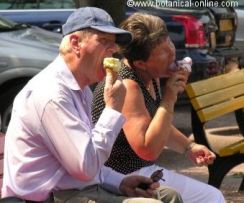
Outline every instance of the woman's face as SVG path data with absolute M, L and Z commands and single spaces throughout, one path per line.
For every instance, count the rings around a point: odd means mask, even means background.
M 168 77 L 172 74 L 171 73 L 169 69 L 170 64 L 171 64 L 174 62 L 175 58 L 175 48 L 170 38 L 168 36 L 166 39 L 161 41 L 152 51 L 148 59 L 145 63 L 145 67 L 147 71 L 153 78 L 164 77 Z

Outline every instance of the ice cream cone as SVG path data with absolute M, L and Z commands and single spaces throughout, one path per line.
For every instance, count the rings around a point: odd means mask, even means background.
M 105 67 L 106 73 L 108 76 L 110 73 L 113 81 L 113 83 L 116 81 L 118 73 L 112 70 L 111 68 Z
M 121 63 L 119 59 L 111 57 L 106 57 L 108 58 L 104 58 L 103 64 L 106 71 L 106 74 L 111 74 L 113 81 L 114 83 L 117 78 L 118 72 L 119 71 L 121 67 Z

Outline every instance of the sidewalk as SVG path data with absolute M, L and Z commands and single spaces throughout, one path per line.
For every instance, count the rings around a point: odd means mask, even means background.
M 171 169 L 183 174 L 187 175 L 204 182 L 207 182 L 208 178 L 208 171 L 207 167 L 197 167 L 183 156 L 177 153 L 170 150 L 166 149 L 159 158 L 158 163 L 166 168 Z M 221 184 L 221 189 L 228 203 L 244 203 L 244 192 L 237 192 L 237 187 L 240 186 L 241 181 L 244 174 L 244 163 L 232 169 L 224 180 L 222 186 Z M 227 136 L 234 139 L 241 139 L 242 137 L 236 125 L 235 118 L 233 114 L 229 114 L 222 118 L 210 123 L 208 126 L 208 132 L 211 138 L 218 139 L 218 136 L 221 135 Z M 189 107 L 185 106 L 181 106 L 176 108 L 176 112 L 175 116 L 174 123 L 178 129 L 179 129 L 187 135 L 192 136 L 190 121 L 190 111 Z M 219 141 L 215 143 L 220 144 Z

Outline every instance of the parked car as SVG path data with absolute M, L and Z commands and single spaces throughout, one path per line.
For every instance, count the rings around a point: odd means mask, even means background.
M 239 48 L 241 51 L 242 56 L 241 61 L 241 67 L 244 67 L 244 0 L 239 0 L 238 2 L 238 6 L 235 10 L 237 14 L 238 19 L 237 19 L 238 24 L 236 34 L 235 46 Z
M 20 0 L 22 1 L 16 0 L 2 0 L 0 3 L 0 15 L 4 16 L 16 22 L 34 25 L 48 30 L 56 32 L 61 33 L 61 28 L 64 23 L 73 10 L 77 7 L 74 0 L 35 0 Z
M 2 17 L 0 17 L 0 88 L 0 103 L 1 127 L 0 131 L 5 131 L 7 127 L 10 117 L 12 106 L 12 102 L 17 93 L 27 82 L 30 78 L 36 74 L 45 67 L 57 56 L 58 52 L 58 47 L 61 40 L 61 34 L 54 33 L 40 28 L 16 23 L 8 20 Z

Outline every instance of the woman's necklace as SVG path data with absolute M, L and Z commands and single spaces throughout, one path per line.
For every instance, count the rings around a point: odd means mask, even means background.
M 153 84 L 151 79 L 146 86 L 147 91 L 150 92 L 152 91 L 152 86 Z
M 142 74 L 138 71 L 136 71 L 137 74 L 141 80 L 141 81 L 143 84 L 145 88 L 148 92 L 150 95 L 152 92 L 152 88 L 151 88 L 153 84 L 152 85 L 152 80 L 149 80 L 148 83 L 145 83 L 143 80 Z
M 150 80 L 146 87 L 146 89 L 153 99 L 156 99 L 156 93 L 154 89 L 154 86 L 152 80 Z
M 146 87 L 147 91 L 150 92 L 151 90 L 151 82 L 149 82 L 149 83 Z

